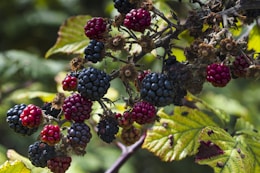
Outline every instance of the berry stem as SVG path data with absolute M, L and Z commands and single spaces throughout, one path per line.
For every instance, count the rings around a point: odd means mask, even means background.
M 138 141 L 134 144 L 128 147 L 127 147 L 124 145 L 120 143 L 117 145 L 121 148 L 122 152 L 121 156 L 117 159 L 114 163 L 105 173 L 118 173 L 119 170 L 123 165 L 133 154 L 135 152 L 140 148 L 144 141 L 146 134 L 143 134 Z

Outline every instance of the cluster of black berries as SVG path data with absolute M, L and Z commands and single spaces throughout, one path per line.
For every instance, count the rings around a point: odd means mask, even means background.
M 120 14 L 111 20 L 101 17 L 92 17 L 82 29 L 89 41 L 84 50 L 83 57 L 75 57 L 70 62 L 70 70 L 62 82 L 62 87 L 66 94 L 58 93 L 52 102 L 46 103 L 41 107 L 31 104 L 27 105 L 23 104 L 16 105 L 7 112 L 7 122 L 14 131 L 23 135 L 31 135 L 41 128 L 38 141 L 28 147 L 29 158 L 34 166 L 41 167 L 47 167 L 55 173 L 63 173 L 69 168 L 71 160 L 71 154 L 84 155 L 87 145 L 90 141 L 95 130 L 97 135 L 106 143 L 110 143 L 116 140 L 121 140 L 125 145 L 130 145 L 136 142 L 147 128 L 146 124 L 151 124 L 158 120 L 157 113 L 157 108 L 173 104 L 179 106 L 184 105 L 187 92 L 197 94 L 201 92 L 203 84 L 207 81 L 217 87 L 225 87 L 232 78 L 248 77 L 248 70 L 252 64 L 252 60 L 243 51 L 243 45 L 231 37 L 226 37 L 226 31 L 219 28 L 220 20 L 216 13 L 220 10 L 215 2 L 200 4 L 205 11 L 192 12 L 185 22 L 182 27 L 176 27 L 174 32 L 173 28 L 176 24 L 156 9 L 151 0 L 114 0 L 114 6 Z M 121 112 L 115 112 L 110 108 L 112 101 L 105 97 L 110 87 L 110 82 L 116 78 L 120 79 L 128 96 L 123 98 L 125 109 Z M 186 57 L 186 62 L 179 62 L 172 54 L 171 39 L 177 38 L 177 34 L 187 29 L 194 40 L 192 44 L 183 50 Z M 142 57 L 159 46 L 165 49 L 164 55 L 156 58 L 161 60 L 162 68 L 158 71 L 153 71 L 149 69 L 143 69 L 146 65 L 140 65 Z M 101 118 L 96 122 L 91 119 L 94 113 L 92 109 L 93 102 L 99 103 L 103 112 L 99 114 Z M 118 66 L 114 70 L 97 68 L 103 66 L 102 62 L 106 61 L 110 57 L 113 62 L 117 61 Z M 164 22 L 161 29 L 157 24 L 159 18 Z M 204 32 L 202 23 L 208 24 L 208 29 Z M 140 53 L 133 48 L 136 43 L 140 49 Z M 122 59 L 113 51 L 121 51 Z M 94 128 L 88 125 L 92 124 L 96 123 Z M 172 13 L 173 17 L 178 20 L 177 16 Z M 90 118 L 92 123 L 87 123 Z M 117 28 L 118 34 L 114 33 Z

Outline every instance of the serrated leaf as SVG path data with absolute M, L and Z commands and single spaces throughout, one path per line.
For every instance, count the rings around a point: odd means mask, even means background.
M 260 30 L 259 26 L 255 24 L 255 25 L 251 31 L 250 31 L 248 43 L 248 50 L 254 50 L 256 52 L 260 52 L 260 48 L 259 44 L 260 40 Z
M 201 130 L 207 126 L 217 126 L 207 115 L 200 111 L 196 109 L 192 109 L 187 107 L 174 107 L 174 115 L 168 115 L 161 110 L 157 113 L 160 118 L 160 122 L 156 122 L 152 128 L 147 132 L 147 136 L 142 147 L 147 149 L 152 152 L 156 155 L 160 157 L 163 161 L 167 161 L 180 160 L 188 156 L 193 155 L 197 152 L 197 149 L 199 145 L 198 138 L 200 134 Z
M 260 171 L 260 144 L 258 139 L 258 141 L 251 139 L 246 139 L 247 144 L 252 153 L 253 161 L 254 165 L 253 163 L 254 172 L 253 170 L 254 173 L 259 173 Z
M 86 22 L 92 17 L 88 15 L 78 15 L 80 16 L 75 16 L 68 18 L 64 24 L 62 24 L 58 32 L 58 37 L 56 42 L 54 46 L 48 50 L 45 56 L 47 58 L 54 54 L 58 53 L 75 54 L 82 54 L 84 49 L 88 44 L 89 43 L 89 39 L 85 36 L 84 31 L 84 26 Z
M 254 164 L 254 160 L 253 160 L 251 151 L 247 148 L 247 146 L 243 140 L 244 139 L 240 136 L 233 137 L 223 129 L 222 129 L 218 127 L 205 127 L 207 128 L 203 129 L 199 138 L 200 141 L 209 141 L 214 145 L 218 146 L 222 151 L 223 149 L 223 154 L 221 154 L 207 158 L 203 159 L 196 159 L 197 163 L 201 164 L 205 164 L 211 166 L 214 170 L 215 173 L 251 173 L 253 170 Z M 210 135 L 209 131 L 211 131 Z
M 32 172 L 24 165 L 24 163 L 18 160 L 14 161 L 7 161 L 3 164 L 0 167 L 0 173 L 28 173 Z
M 259 134 L 253 125 L 247 121 L 242 118 L 238 118 L 240 119 L 237 119 L 234 130 L 235 130 L 236 134 L 246 134 L 254 138 L 257 137 L 259 138 L 260 136 Z

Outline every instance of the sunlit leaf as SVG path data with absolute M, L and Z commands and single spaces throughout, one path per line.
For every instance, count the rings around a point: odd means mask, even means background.
M 252 153 L 253 161 L 253 163 L 254 173 L 259 173 L 260 171 L 260 145 L 259 141 L 258 141 L 251 139 L 246 139 L 246 142 L 248 146 Z
M 206 158 L 202 158 L 196 157 L 196 162 L 200 164 L 205 164 L 211 166 L 214 170 L 215 173 L 245 173 L 252 172 L 254 166 L 254 162 L 251 151 L 249 150 L 242 137 L 240 136 L 233 137 L 223 129 L 222 129 L 218 127 L 205 127 L 207 128 L 203 129 L 200 135 L 199 140 L 201 141 L 210 142 L 212 147 L 214 145 L 219 147 L 223 152 L 223 154 L 213 155 L 210 157 Z
M 257 52 L 260 52 L 260 48 L 259 44 L 260 40 L 260 30 L 259 26 L 255 25 L 251 31 L 250 31 L 248 43 L 248 50 L 253 50 Z
M 167 161 L 180 160 L 188 156 L 193 155 L 197 152 L 197 149 L 199 145 L 198 138 L 200 134 L 201 130 L 207 126 L 217 126 L 207 115 L 197 109 L 193 109 L 185 107 L 175 107 L 173 115 L 168 115 L 161 110 L 157 113 L 160 118 L 160 122 L 156 122 L 154 126 L 147 132 L 147 136 L 143 145 L 143 148 L 145 148 L 152 152 L 156 155 L 160 157 L 163 161 Z
M 24 163 L 18 160 L 14 161 L 7 161 L 2 165 L 0 167 L 0 173 L 28 173 L 32 172 L 24 165 Z
M 89 41 L 89 39 L 85 36 L 84 31 L 84 26 L 86 22 L 92 17 L 88 15 L 80 15 L 78 16 L 74 16 L 67 19 L 65 23 L 60 27 L 58 34 L 58 38 L 54 46 L 48 50 L 45 56 L 47 58 L 54 54 L 58 53 L 75 54 L 82 54 L 84 49 L 87 45 Z

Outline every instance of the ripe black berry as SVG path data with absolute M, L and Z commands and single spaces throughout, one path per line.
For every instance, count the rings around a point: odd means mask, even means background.
M 51 102 L 48 102 L 44 104 L 41 108 L 45 115 L 53 116 L 53 117 L 57 118 L 59 114 L 60 114 L 62 110 L 61 109 L 57 109 L 53 107 Z
M 242 56 L 237 56 L 235 60 L 233 62 L 231 67 L 232 73 L 235 77 L 245 77 L 246 75 L 247 69 L 250 65 L 250 63 L 246 60 L 246 56 L 245 58 L 242 54 Z
M 11 128 L 17 133 L 19 133 L 23 135 L 27 135 L 29 136 L 36 132 L 38 128 L 30 128 L 23 126 L 21 121 L 20 116 L 22 112 L 26 107 L 26 105 L 24 104 L 18 104 L 11 108 L 7 111 L 7 115 L 6 120 L 10 128 Z
M 78 86 L 78 92 L 84 97 L 93 101 L 99 100 L 100 99 L 105 95 L 107 91 L 110 86 L 110 80 L 111 80 L 110 76 L 105 73 L 105 72 L 92 67 L 88 67 L 90 68 L 86 68 L 81 71 L 78 77 L 79 81 Z
M 47 161 L 55 157 L 56 154 L 55 149 L 53 146 L 50 146 L 45 143 L 40 141 L 36 141 L 35 143 L 30 145 L 28 151 L 28 157 L 30 161 L 31 161 L 34 166 L 39 167 L 46 167 L 47 165 Z
M 118 11 L 119 12 L 123 14 L 126 14 L 131 10 L 136 7 L 136 4 L 130 3 L 129 0 L 113 0 L 114 4 L 114 6 Z
M 175 94 L 174 87 L 172 83 L 165 74 L 157 73 L 148 73 L 142 81 L 141 91 L 141 98 L 146 101 L 151 103 L 156 106 L 165 106 L 170 104 L 173 103 Z
M 95 40 L 91 40 L 88 45 L 85 49 L 84 51 L 85 57 L 86 60 L 95 63 L 102 60 L 104 56 L 104 44 L 101 42 Z
M 119 129 L 117 120 L 113 117 L 109 116 L 107 116 L 105 117 L 99 121 L 98 125 L 97 126 L 98 131 L 97 133 L 100 138 L 107 143 L 111 143 L 115 138 L 115 134 L 116 135 Z
M 67 135 L 67 141 L 68 143 L 77 154 L 85 154 L 85 149 L 87 145 L 92 137 L 89 126 L 83 122 L 76 122 L 78 123 L 73 123 L 69 129 L 68 128 Z M 78 152 L 82 152 L 83 153 L 78 153 Z

